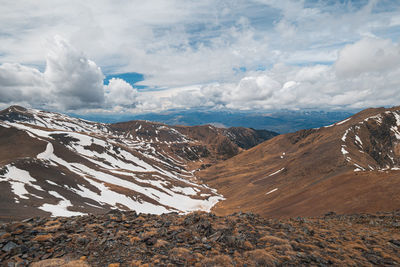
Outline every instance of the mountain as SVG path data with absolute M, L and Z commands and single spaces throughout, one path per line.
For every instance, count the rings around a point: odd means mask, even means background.
M 185 212 L 196 210 L 208 210 L 223 197 L 213 189 L 200 182 L 193 173 L 198 169 L 203 168 L 236 155 L 276 134 L 271 132 L 243 128 L 221 129 L 209 125 L 192 127 L 182 126 L 173 126 L 145 121 L 134 121 L 112 124 L 97 123 L 71 117 L 61 114 L 42 111 L 16 106 L 12 106 L 0 112 L 0 192 L 0 220 L 16 219 L 39 215 L 67 216 L 80 215 L 88 213 L 102 213 L 114 208 L 157 214 L 174 211 Z
M 151 113 L 134 115 L 106 115 L 102 114 L 82 115 L 84 118 L 95 121 L 110 122 L 124 121 L 133 119 L 138 120 L 145 120 L 156 121 L 172 125 L 186 125 L 190 126 L 208 124 L 230 127 L 240 126 L 244 127 L 260 129 L 265 129 L 281 133 L 289 133 L 304 129 L 325 126 L 344 119 L 356 113 L 356 111 L 334 111 L 290 110 L 268 111 L 260 112 L 248 111 L 218 110 L 190 109 L 192 110 L 170 110 L 159 113 Z
M 196 174 L 210 186 L 216 189 L 227 199 L 218 203 L 212 210 L 221 216 L 238 211 L 255 212 L 265 216 L 283 217 L 304 216 L 316 216 L 331 211 L 342 213 L 389 211 L 397 209 L 400 205 L 400 107 L 388 109 L 381 108 L 365 110 L 342 121 L 325 127 L 300 131 L 275 137 L 228 160 L 215 165 Z

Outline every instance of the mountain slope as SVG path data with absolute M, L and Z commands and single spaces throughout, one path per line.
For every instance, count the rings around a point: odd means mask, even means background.
M 215 206 L 213 210 L 219 214 L 227 214 L 236 211 L 250 211 L 270 216 L 310 216 L 319 215 L 332 210 L 340 213 L 361 212 L 371 212 L 397 209 L 400 204 L 400 107 L 388 109 L 368 109 L 333 125 L 316 129 L 303 130 L 296 133 L 281 135 L 267 141 L 224 162 L 198 173 L 206 183 L 217 189 L 226 199 Z
M 0 112 L 0 187 L 1 195 L 0 220 L 13 219 L 36 215 L 72 216 L 87 213 L 101 213 L 113 208 L 158 214 L 172 211 L 185 212 L 195 210 L 208 210 L 223 197 L 214 190 L 200 183 L 193 174 L 193 169 L 206 166 L 239 153 L 242 149 L 233 141 L 232 136 L 237 140 L 245 139 L 225 129 L 220 129 L 210 126 L 188 127 L 173 127 L 162 124 L 141 121 L 113 124 L 95 123 L 58 114 L 13 106 Z M 243 128 L 240 134 L 249 130 Z M 208 138 L 198 138 L 202 135 Z M 212 147 L 222 147 L 216 150 Z

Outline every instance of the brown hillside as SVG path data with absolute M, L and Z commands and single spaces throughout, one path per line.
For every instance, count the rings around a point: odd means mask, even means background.
M 368 109 L 334 125 L 317 129 L 304 130 L 294 133 L 278 136 L 215 166 L 197 173 L 205 182 L 220 192 L 227 200 L 218 203 L 213 209 L 217 214 L 223 215 L 238 211 L 247 211 L 256 212 L 266 216 L 286 217 L 297 216 L 317 216 L 332 210 L 341 213 L 388 211 L 400 207 L 400 156 L 399 152 L 400 136 L 398 129 L 400 125 L 400 108 L 381 109 Z
M 243 150 L 240 145 L 252 146 L 268 139 L 268 133 L 242 128 L 232 131 L 211 126 L 173 126 L 145 121 L 135 121 L 113 124 L 98 123 L 70 117 L 66 115 L 15 106 L 0 111 L 0 215 L 0 221 L 22 219 L 32 216 L 68 216 L 92 213 L 103 213 L 111 209 L 133 210 L 146 213 L 185 212 L 196 210 L 208 210 L 222 198 L 215 190 L 200 183 L 193 174 L 193 170 L 207 167 L 219 161 L 236 155 Z

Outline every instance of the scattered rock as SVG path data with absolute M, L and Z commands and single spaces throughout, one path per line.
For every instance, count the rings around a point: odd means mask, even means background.
M 28 223 L 18 223 L 0 224 L 0 262 L 5 266 L 65 266 L 108 266 L 112 267 L 123 266 L 235 266 L 316 265 L 320 266 L 333 265 L 339 266 L 356 265 L 400 265 L 400 257 L 397 252 L 400 245 L 400 237 L 396 223 L 400 222 L 400 212 L 375 215 L 326 215 L 318 218 L 274 219 L 266 219 L 250 213 L 237 213 L 229 216 L 219 217 L 209 213 L 197 212 L 185 215 L 174 213 L 160 215 L 138 214 L 134 212 L 111 211 L 107 214 L 65 218 L 31 218 Z M 371 227 L 370 220 L 377 222 Z
M 4 247 L 3 245 L 2 251 L 6 252 L 10 252 L 13 249 L 18 247 L 18 245 L 11 241 L 9 241 Z

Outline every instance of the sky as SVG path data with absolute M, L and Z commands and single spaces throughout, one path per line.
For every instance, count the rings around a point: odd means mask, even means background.
M 40 0 L 24 0 L 18 1 L 0 0 L 0 108 L 14 104 L 55 111 L 89 114 L 138 114 L 148 112 L 161 112 L 172 109 L 194 109 L 199 108 L 258 111 L 288 109 L 346 110 L 372 107 L 400 105 L 400 1 L 396 0 L 219 0 L 120 0 L 110 1 Z

